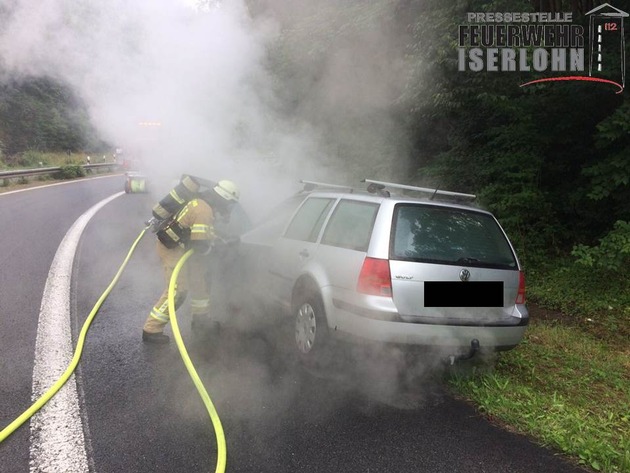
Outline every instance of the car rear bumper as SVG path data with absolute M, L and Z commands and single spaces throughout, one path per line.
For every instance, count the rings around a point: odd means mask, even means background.
M 348 306 L 341 308 L 336 305 L 327 313 L 334 316 L 329 317 L 330 327 L 339 336 L 348 336 L 377 342 L 432 347 L 458 347 L 465 348 L 470 347 L 472 339 L 478 340 L 481 349 L 492 350 L 508 350 L 519 344 L 524 336 L 526 328 L 526 319 L 514 325 L 494 325 L 490 324 L 482 325 L 458 325 L 451 322 L 447 325 L 438 323 L 406 322 L 389 312 L 389 320 L 381 320 L 387 317 L 377 317 L 375 311 L 365 313 L 348 310 Z

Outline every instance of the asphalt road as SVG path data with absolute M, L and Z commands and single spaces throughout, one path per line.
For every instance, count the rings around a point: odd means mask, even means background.
M 502 430 L 476 413 L 472 407 L 449 396 L 435 376 L 428 376 L 421 366 L 403 387 L 393 372 L 397 354 L 344 363 L 334 370 L 304 369 L 290 360 L 284 341 L 268 328 L 243 330 L 227 322 L 220 333 L 191 333 L 185 304 L 177 315 L 193 361 L 220 415 L 227 441 L 227 472 L 583 472 L 552 451 L 538 446 L 525 437 Z M 142 240 L 120 280 L 100 310 L 91 327 L 77 375 L 81 422 L 90 472 L 191 472 L 215 470 L 217 449 L 211 422 L 173 343 L 167 346 L 146 346 L 141 341 L 141 326 L 164 284 L 151 233 Z M 56 248 L 77 217 L 100 200 L 122 190 L 122 177 L 116 176 L 0 196 L 0 243 L 0 425 L 2 429 L 30 405 L 34 350 L 42 292 Z M 153 200 L 150 195 L 137 194 L 118 197 L 98 212 L 85 228 L 74 263 L 71 312 L 74 338 L 99 296 L 106 289 L 149 215 Z M 0 445 L 0 472 L 29 472 L 30 443 L 28 422 Z

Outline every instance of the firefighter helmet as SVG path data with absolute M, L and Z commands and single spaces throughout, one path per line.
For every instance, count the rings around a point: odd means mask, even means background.
M 238 202 L 239 198 L 239 191 L 236 185 L 232 181 L 228 180 L 220 180 L 217 184 L 213 189 L 218 195 L 227 201 L 233 201 L 234 203 Z

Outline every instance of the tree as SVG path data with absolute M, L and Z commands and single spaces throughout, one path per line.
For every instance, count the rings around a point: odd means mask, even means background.
M 90 123 L 86 108 L 68 87 L 46 78 L 31 78 L 20 82 L 12 81 L 0 85 L 0 138 L 4 144 L 6 154 L 10 155 L 27 150 L 52 151 L 75 151 L 83 149 L 103 146 Z

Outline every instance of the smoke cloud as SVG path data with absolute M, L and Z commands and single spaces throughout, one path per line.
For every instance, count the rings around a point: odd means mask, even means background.
M 13 3 L 8 9 L 6 22 L 0 40 L 0 58 L 5 77 L 47 76 L 69 84 L 87 104 L 93 123 L 106 141 L 143 160 L 144 170 L 158 178 L 178 176 L 185 173 L 218 177 L 237 174 L 237 165 L 242 156 L 255 149 L 256 133 L 262 133 L 267 120 L 258 90 L 264 90 L 267 77 L 260 65 L 264 50 L 264 33 L 252 25 L 242 2 L 227 2 L 200 12 L 181 0 L 143 0 L 131 2 L 116 0 L 106 2 L 53 0 L 35 1 L 24 0 Z M 248 146 L 238 140 L 237 132 L 246 127 L 253 136 Z
M 391 178 L 405 169 L 406 143 L 389 110 L 406 79 L 399 40 L 380 17 L 391 18 L 393 2 L 376 2 L 376 7 L 355 3 L 287 1 L 208 1 L 180 0 L 111 0 L 103 3 L 90 0 L 8 0 L 0 9 L 0 79 L 46 76 L 67 84 L 86 102 L 93 123 L 105 141 L 143 160 L 145 171 L 166 187 L 183 172 L 214 179 L 231 178 L 243 189 L 244 204 L 257 213 L 256 203 L 267 200 L 268 188 L 287 189 L 283 196 L 302 178 L 340 182 L 367 177 Z M 269 74 L 270 66 L 281 72 L 280 82 Z

